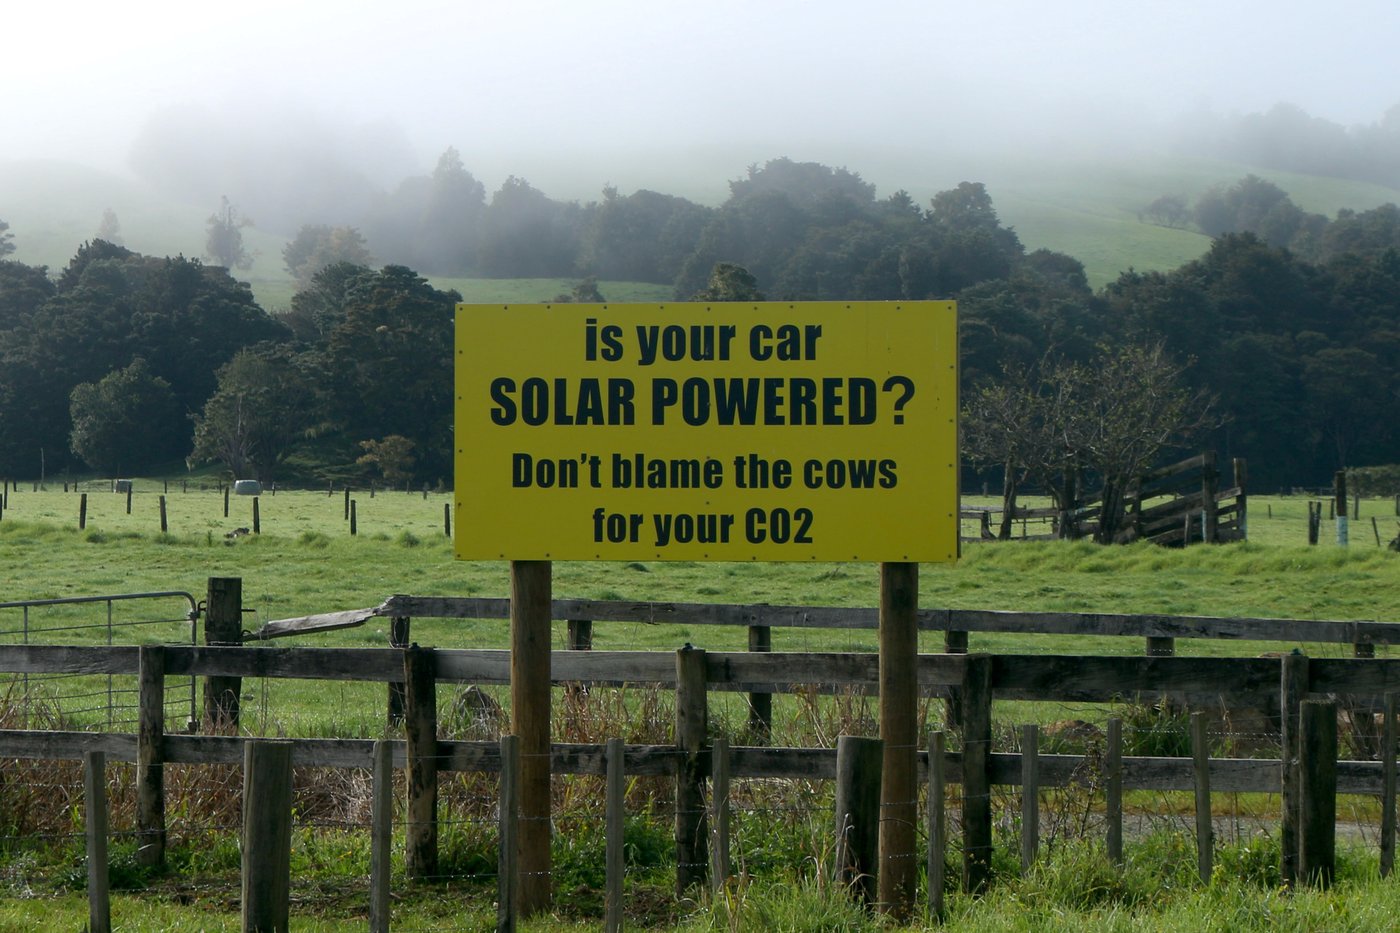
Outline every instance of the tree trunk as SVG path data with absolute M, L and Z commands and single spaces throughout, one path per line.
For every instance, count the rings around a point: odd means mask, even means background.
M 1005 465 L 1004 472 L 1002 502 L 1002 516 L 998 534 L 998 540 L 1006 541 L 1011 538 L 1017 490 L 1017 483 L 1015 473 L 1015 465 L 1008 461 Z

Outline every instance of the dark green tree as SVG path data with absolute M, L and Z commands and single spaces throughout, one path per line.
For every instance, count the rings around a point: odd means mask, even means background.
M 265 343 L 241 350 L 218 370 L 218 388 L 194 418 L 194 444 L 189 458 L 194 462 L 222 462 L 236 478 L 255 478 L 265 482 L 273 480 L 279 467 L 325 416 L 325 401 L 319 395 L 320 382 L 313 357 L 297 353 L 285 345 Z
M 13 252 L 16 248 L 13 242 L 13 234 L 9 233 L 9 225 L 6 221 L 0 220 L 0 257 L 3 257 Z
M 343 436 L 351 443 L 398 434 L 414 442 L 421 474 L 426 478 L 450 477 L 452 464 L 453 344 L 455 305 L 462 300 L 458 293 L 438 291 L 413 270 L 391 264 L 376 272 L 365 272 L 347 283 L 342 319 L 328 332 L 324 352 L 327 383 L 332 393 L 330 410 Z
M 178 455 L 189 441 L 172 432 L 171 426 L 182 420 L 169 383 L 153 374 L 144 359 L 138 357 L 128 366 L 111 372 L 95 383 L 82 383 L 74 387 L 70 395 L 71 432 L 70 449 L 92 468 L 109 475 L 144 471 Z

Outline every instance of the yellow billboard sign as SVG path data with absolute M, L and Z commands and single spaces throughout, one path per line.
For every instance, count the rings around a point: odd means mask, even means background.
M 950 561 L 958 555 L 957 324 L 952 301 L 500 305 L 458 305 L 456 325 L 455 427 L 456 555 L 459 559 Z

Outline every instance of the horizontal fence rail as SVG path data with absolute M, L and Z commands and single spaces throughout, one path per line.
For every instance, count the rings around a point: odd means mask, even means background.
M 920 630 L 929 631 L 1078 636 L 1109 636 L 1332 644 L 1400 645 L 1400 623 L 1359 620 L 1316 620 L 1064 612 L 1030 612 L 966 609 L 921 609 L 916 612 Z M 557 621 L 585 619 L 596 622 L 822 629 L 879 629 L 878 609 L 867 607 L 814 607 L 565 599 L 552 601 L 552 618 Z M 251 641 L 357 626 L 376 618 L 510 619 L 510 599 L 487 597 L 435 597 L 395 595 L 377 607 L 272 621 L 249 635 Z

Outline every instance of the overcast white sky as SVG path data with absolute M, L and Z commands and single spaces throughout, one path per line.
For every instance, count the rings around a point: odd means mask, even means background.
M 1340 124 L 1370 123 L 1400 99 L 1400 69 L 1395 54 L 1400 12 L 1397 0 L 1346 0 L 1325 4 L 1278 0 L 887 0 L 703 0 L 501 0 L 497 2 L 241 0 L 225 3 L 10 0 L 0 33 L 6 90 L 0 101 L 0 159 L 51 157 L 119 166 L 147 115 L 159 108 L 191 101 L 253 124 L 269 105 L 309 108 L 346 127 L 396 122 L 428 168 L 446 145 L 457 145 L 468 167 L 522 153 L 570 158 L 633 151 L 651 154 L 695 147 L 733 147 L 758 160 L 779 155 L 824 159 L 846 147 L 907 149 L 986 139 L 1032 144 L 1046 131 L 1069 135 L 1173 116 L 1187 110 L 1258 111 L 1285 100 Z

